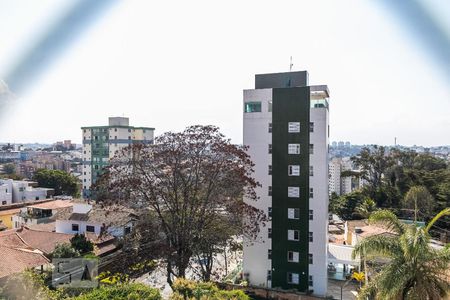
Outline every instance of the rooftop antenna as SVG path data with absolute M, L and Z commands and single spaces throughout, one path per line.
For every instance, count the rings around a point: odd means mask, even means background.
M 290 56 L 290 72 L 292 72 L 293 63 L 292 62 L 292 56 Z

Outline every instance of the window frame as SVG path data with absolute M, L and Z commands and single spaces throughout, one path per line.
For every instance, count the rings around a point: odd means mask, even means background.
M 288 176 L 293 176 L 297 177 L 300 176 L 300 165 L 288 165 Z
M 71 224 L 72 230 L 73 231 L 79 232 L 79 224 Z M 74 229 L 75 227 L 76 229 L 77 230 Z
M 244 102 L 244 113 L 255 113 L 262 112 L 262 105 L 261 101 L 250 101 L 248 102 Z
M 301 148 L 300 144 L 294 143 L 296 144 L 288 144 L 288 154 L 291 155 L 297 155 L 301 154 Z
M 299 122 L 294 121 L 292 122 L 288 122 L 288 133 L 300 133 L 301 129 L 301 123 Z

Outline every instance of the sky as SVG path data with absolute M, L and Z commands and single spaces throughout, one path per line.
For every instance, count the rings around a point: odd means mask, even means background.
M 116 1 L 58 54 L 40 76 L 12 101 L 0 116 L 0 142 L 32 142 L 51 143 L 66 139 L 81 143 L 81 126 L 107 125 L 109 116 L 127 116 L 133 126 L 155 127 L 157 135 L 167 131 L 179 131 L 193 124 L 214 124 L 235 143 L 242 143 L 243 89 L 253 89 L 255 74 L 289 71 L 290 56 L 293 60 L 293 70 L 308 70 L 311 84 L 327 84 L 330 90 L 330 141 L 349 141 L 353 144 L 376 144 L 393 145 L 395 136 L 400 145 L 450 145 L 450 80 L 448 64 L 436 55 L 436 44 L 423 42 L 428 32 L 414 29 L 414 23 L 404 21 L 398 13 L 384 1 L 345 0 L 281 1 L 250 0 L 246 1 Z M 60 1 L 56 0 L 0 0 L 0 78 L 5 75 L 24 54 L 75 0 Z M 445 36 L 450 40 L 450 22 L 445 18 L 450 12 L 449 0 L 427 0 L 427 11 L 440 26 Z

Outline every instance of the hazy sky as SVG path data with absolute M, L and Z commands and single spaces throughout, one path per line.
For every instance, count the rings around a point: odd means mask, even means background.
M 0 118 L 0 142 L 53 142 L 66 139 L 81 143 L 81 126 L 106 125 L 108 116 L 128 116 L 132 125 L 156 127 L 156 134 L 196 124 L 215 124 L 235 143 L 242 143 L 242 90 L 254 88 L 254 74 L 289 71 L 289 57 L 293 56 L 294 70 L 309 70 L 310 84 L 328 84 L 331 93 L 330 104 L 331 140 L 343 140 L 358 144 L 393 144 L 395 136 L 402 145 L 450 145 L 450 80 L 448 71 L 405 23 L 381 1 L 316 1 L 241 1 L 119 1 L 113 6 L 47 69 L 44 75 Z M 0 76 L 4 76 L 11 64 L 33 43 L 62 10 L 75 1 L 41 0 L 16 1 L 0 0 Z M 430 10 L 449 38 L 450 24 L 445 18 L 450 12 L 450 2 L 446 0 L 429 0 Z

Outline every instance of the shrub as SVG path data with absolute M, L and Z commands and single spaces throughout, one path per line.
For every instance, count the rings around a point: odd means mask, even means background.
M 98 288 L 84 294 L 79 295 L 79 296 L 71 299 L 76 300 L 111 300 L 109 299 L 120 300 L 142 299 L 151 300 L 158 300 L 162 299 L 159 290 L 147 286 L 143 284 L 137 283 L 128 283 L 126 284 L 120 284 L 108 286 L 101 286 Z

